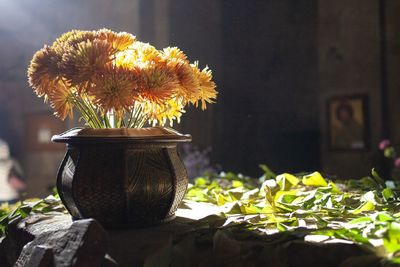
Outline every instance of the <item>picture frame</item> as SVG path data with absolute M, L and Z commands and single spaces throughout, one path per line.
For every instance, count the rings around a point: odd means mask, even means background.
M 63 133 L 66 129 L 66 122 L 59 119 L 55 117 L 52 113 L 44 112 L 37 113 L 25 114 L 25 146 L 27 150 L 32 151 L 61 151 L 65 150 L 65 145 L 51 142 L 51 137 L 56 134 Z
M 327 109 L 327 127 L 328 145 L 330 150 L 343 151 L 359 151 L 368 150 L 370 146 L 369 135 L 369 130 L 368 97 L 369 96 L 361 94 L 359 95 L 349 95 L 337 96 L 329 98 L 326 105 Z

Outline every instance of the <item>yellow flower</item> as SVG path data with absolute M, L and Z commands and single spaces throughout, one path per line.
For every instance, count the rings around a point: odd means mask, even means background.
M 127 49 L 129 50 L 122 51 L 115 54 L 114 64 L 116 67 L 120 67 L 132 69 L 133 69 L 139 66 L 138 65 L 136 59 L 137 58 L 136 51 L 135 51 L 131 49 Z
M 136 41 L 126 49 L 127 50 L 116 54 L 116 62 L 117 66 L 121 65 L 132 68 L 141 67 L 147 64 L 152 64 L 156 62 L 160 62 L 162 60 L 160 52 L 153 46 L 147 43 L 143 43 L 138 41 Z
M 211 70 L 206 67 L 202 70 L 200 71 L 198 67 L 198 62 L 195 62 L 195 63 L 191 65 L 193 70 L 196 77 L 199 82 L 199 98 L 198 98 L 201 102 L 201 106 L 202 110 L 206 110 L 206 103 L 214 103 L 217 96 L 216 86 L 214 82 L 212 80 L 212 74 Z M 192 101 L 192 104 L 193 102 L 197 108 L 198 105 L 198 101 Z
M 113 52 L 114 50 L 110 44 L 105 41 L 94 39 L 96 40 L 90 41 L 85 41 L 78 44 L 76 49 L 71 50 L 63 56 L 63 63 L 62 61 L 63 70 L 67 79 L 71 84 L 73 86 L 79 85 L 81 83 L 90 82 L 96 73 L 100 72 L 106 67 L 111 64 Z
M 51 107 L 55 110 L 54 114 L 58 117 L 63 120 L 68 117 L 72 118 L 73 117 L 73 113 L 74 101 L 73 93 L 70 88 L 66 87 L 64 83 L 60 81 L 56 84 L 56 85 L 55 89 L 50 93 L 49 98 L 50 103 Z
M 182 60 L 183 61 L 187 63 L 189 63 L 187 59 L 187 57 L 179 48 L 175 47 L 166 47 L 168 48 L 164 48 L 162 53 L 162 57 L 167 60 L 174 59 Z
M 162 103 L 170 99 L 174 96 L 179 85 L 179 82 L 174 72 L 165 64 L 160 63 L 158 64 L 151 64 L 147 65 L 142 68 L 138 68 L 138 88 L 140 92 L 141 97 L 150 101 L 158 103 Z
M 168 101 L 163 105 L 160 105 L 158 109 L 159 112 L 155 114 L 155 118 L 160 126 L 164 126 L 168 120 L 171 127 L 173 126 L 173 122 L 175 119 L 179 123 L 182 115 L 185 111 L 182 102 L 178 99 L 172 99 Z
M 137 42 L 135 42 L 132 46 L 133 49 L 137 51 L 138 56 L 137 60 L 143 63 L 146 63 L 151 62 L 149 63 L 161 61 L 161 55 L 159 51 L 153 46 L 147 43 Z
M 150 123 L 154 126 L 158 124 L 159 126 L 163 126 L 169 121 L 170 126 L 173 126 L 173 122 L 175 119 L 179 123 L 183 112 L 185 112 L 183 102 L 178 99 L 174 98 L 162 103 L 158 104 L 154 102 L 147 101 L 143 101 L 140 103 L 142 107 L 144 114 L 148 114 L 148 119 Z
M 136 41 L 135 37 L 131 34 L 125 32 L 121 32 L 117 33 L 107 29 L 102 29 L 96 32 L 96 37 L 100 39 L 105 40 L 112 45 L 112 47 L 119 51 L 122 51 L 126 49 Z
M 93 103 L 99 106 L 102 110 L 104 114 L 111 110 L 117 112 L 121 112 L 128 109 L 133 106 L 134 103 L 138 96 L 138 93 L 135 89 L 137 88 L 136 83 L 136 74 L 130 70 L 122 68 L 111 68 L 111 67 L 104 70 L 101 74 L 97 75 L 93 81 L 93 86 L 89 92 L 93 99 Z
M 28 68 L 28 80 L 29 84 L 35 91 L 38 96 L 44 96 L 46 101 L 50 93 L 51 93 L 60 74 L 60 71 L 58 67 L 58 62 L 60 61 L 60 57 L 48 46 L 44 46 L 43 48 L 36 52 L 32 59 Z

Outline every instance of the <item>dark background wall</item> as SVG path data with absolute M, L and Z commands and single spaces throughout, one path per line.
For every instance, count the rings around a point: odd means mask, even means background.
M 255 175 L 259 175 L 258 164 L 265 163 L 278 171 L 301 171 L 305 169 L 317 169 L 319 165 L 319 146 L 318 97 L 318 68 L 317 27 L 318 8 L 316 0 L 300 3 L 294 0 L 276 1 L 203 1 L 171 0 L 169 12 L 169 43 L 180 47 L 192 58 L 206 63 L 213 69 L 219 92 L 218 101 L 206 114 L 193 110 L 186 114 L 182 124 L 183 129 L 189 129 L 194 138 L 194 143 L 204 146 L 212 145 L 213 149 L 212 157 L 215 163 L 219 163 L 224 169 Z M 144 37 L 154 40 L 154 29 L 147 19 L 140 29 Z M 148 14 L 155 2 L 147 1 L 142 3 L 143 14 Z
M 223 42 L 224 80 L 221 86 L 221 96 L 218 108 L 221 114 L 221 134 L 217 144 L 219 158 L 223 160 L 222 165 L 234 170 L 256 174 L 258 163 L 267 163 L 273 170 L 295 172 L 302 171 L 306 168 L 310 170 L 319 168 L 319 141 L 318 106 L 314 104 L 318 101 L 318 76 L 317 27 L 317 1 L 300 2 L 295 0 L 283 1 L 253 1 L 251 5 L 246 1 L 223 1 Z

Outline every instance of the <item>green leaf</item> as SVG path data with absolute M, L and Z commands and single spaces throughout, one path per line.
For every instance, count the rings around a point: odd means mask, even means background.
M 396 154 L 394 147 L 389 147 L 385 149 L 384 150 L 384 156 L 388 158 L 394 158 Z
M 296 193 L 298 192 L 293 190 L 291 191 L 278 191 L 275 196 L 274 200 L 277 202 L 281 203 L 288 204 L 292 203 L 297 197 Z
M 371 211 L 375 210 L 375 206 L 373 202 L 371 201 L 367 201 L 364 203 L 356 209 L 352 211 L 352 214 L 357 215 L 367 211 Z
M 392 190 L 393 189 L 388 188 L 384 188 L 386 189 L 383 189 L 382 194 L 383 197 L 387 202 L 395 199 L 395 196 Z
M 384 212 L 380 212 L 376 214 L 376 220 L 377 220 L 381 222 L 390 222 L 394 220 L 394 218 L 388 214 Z
M 373 222 L 373 221 L 370 217 L 366 216 L 358 218 L 357 218 L 350 221 L 349 224 L 353 224 L 368 223 Z
M 260 189 L 256 188 L 255 189 L 248 191 L 244 193 L 243 194 L 241 198 L 241 200 L 251 200 L 256 199 L 259 195 L 259 190 Z
M 329 181 L 328 186 L 332 188 L 332 192 L 335 193 L 341 193 L 341 191 L 336 185 L 333 181 Z
M 240 210 L 242 214 L 256 214 L 260 213 L 260 209 L 253 205 L 249 203 L 244 203 L 246 204 L 240 205 Z
M 372 176 L 374 179 L 380 186 L 384 187 L 386 186 L 384 181 L 375 170 L 374 167 L 371 171 Z
M 195 186 L 205 186 L 207 183 L 206 179 L 205 179 L 201 177 L 200 177 L 196 179 L 195 182 Z
M 322 187 L 328 186 L 328 184 L 326 181 L 319 172 L 314 172 L 314 173 L 304 176 L 303 175 L 302 183 L 307 186 Z
M 264 172 L 263 179 L 266 180 L 271 179 L 275 179 L 276 175 L 268 166 L 264 164 L 260 164 L 259 166 L 262 170 Z
M 32 207 L 26 206 L 20 206 L 18 210 L 20 215 L 21 215 L 22 218 L 26 218 L 28 216 L 32 209 Z
M 368 188 L 368 189 L 372 188 L 376 188 L 380 185 L 371 177 L 367 176 L 361 179 L 361 182 L 364 188 Z
M 326 220 L 319 216 L 315 214 L 310 214 L 314 217 L 317 227 L 320 228 L 325 228 L 329 225 L 329 221 Z
M 233 180 L 232 183 L 233 188 L 243 187 L 244 185 L 242 181 L 237 180 Z
M 236 202 L 231 202 L 224 205 L 224 210 L 223 212 L 227 214 L 241 214 L 241 210 L 240 205 Z
M 286 173 L 284 173 L 277 176 L 276 179 L 277 184 L 280 186 L 281 190 L 287 191 L 296 186 L 300 181 L 298 178 L 293 175 Z
M 395 252 L 400 251 L 400 223 L 394 222 L 392 223 L 391 223 L 388 229 L 386 237 L 384 239 L 384 246 L 387 251 L 391 253 Z

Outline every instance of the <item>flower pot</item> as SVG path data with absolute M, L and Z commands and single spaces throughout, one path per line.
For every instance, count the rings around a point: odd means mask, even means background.
M 172 220 L 175 212 L 186 192 L 188 181 L 186 169 L 177 151 L 177 143 L 191 141 L 191 135 L 183 135 L 173 130 L 159 127 L 138 129 L 98 129 L 76 128 L 59 135 L 53 136 L 52 142 L 67 143 L 67 151 L 58 171 L 57 182 L 57 188 L 62 201 L 70 213 L 75 219 L 94 218 L 107 228 L 142 227 L 158 224 Z

